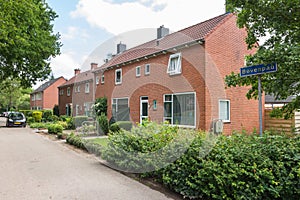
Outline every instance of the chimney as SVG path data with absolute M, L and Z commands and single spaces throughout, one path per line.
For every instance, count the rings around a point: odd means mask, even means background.
M 78 68 L 76 69 L 74 69 L 75 76 L 79 74 L 80 73 L 80 69 Z
M 163 38 L 165 36 L 169 34 L 169 29 L 164 27 L 164 25 L 163 25 L 158 28 L 157 29 L 157 39 Z
M 91 63 L 91 70 L 93 70 L 97 68 L 98 64 L 96 63 Z
M 126 50 L 126 44 L 122 44 L 121 41 L 118 45 L 117 43 L 117 54 L 121 53 Z

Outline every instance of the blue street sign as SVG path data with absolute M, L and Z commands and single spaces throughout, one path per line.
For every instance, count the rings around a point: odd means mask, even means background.
M 277 70 L 277 64 L 275 63 L 271 63 L 273 64 L 269 64 L 265 65 L 263 64 L 251 66 L 240 68 L 240 76 L 243 77 L 255 75 L 267 73 L 276 72 Z

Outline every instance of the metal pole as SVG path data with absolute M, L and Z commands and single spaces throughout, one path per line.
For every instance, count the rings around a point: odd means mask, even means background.
M 262 99 L 261 84 L 261 75 L 258 75 L 258 92 L 259 108 L 259 133 L 261 137 L 262 135 L 263 130 L 262 127 Z

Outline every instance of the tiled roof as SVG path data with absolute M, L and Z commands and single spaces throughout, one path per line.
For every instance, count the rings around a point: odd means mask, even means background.
M 41 92 L 45 90 L 53 84 L 58 80 L 61 78 L 62 78 L 64 77 L 61 77 L 51 80 L 48 81 L 43 84 L 35 90 L 31 93 L 34 93 Z
M 93 80 L 94 76 L 92 72 L 92 70 L 87 70 L 89 71 L 81 72 L 78 74 L 74 76 L 66 82 L 63 84 L 59 86 L 59 88 L 71 85 L 78 83 L 81 83 L 85 81 Z
M 274 95 L 265 95 L 265 103 L 268 104 L 274 104 L 278 103 L 279 104 L 283 103 L 287 103 L 291 102 L 294 98 L 295 100 L 295 96 L 290 96 L 286 99 L 276 99 Z
M 162 52 L 162 51 L 166 50 L 170 50 L 176 47 L 184 45 L 192 42 L 204 40 L 207 35 L 216 27 L 228 16 L 233 14 L 227 13 L 208 20 L 189 27 L 173 33 L 166 36 L 160 39 L 156 39 L 145 43 L 127 50 L 119 54 L 114 57 L 109 61 L 95 70 L 97 70 L 110 67 L 140 58 Z

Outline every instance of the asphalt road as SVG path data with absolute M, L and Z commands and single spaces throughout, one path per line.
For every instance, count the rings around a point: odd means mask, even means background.
M 70 200 L 150 200 L 162 200 L 171 198 L 138 182 L 100 164 L 93 156 L 83 153 L 79 153 L 63 145 L 56 141 L 53 141 L 46 137 L 35 133 L 30 128 L 12 128 L 0 127 L 0 200 L 43 200 L 52 199 L 59 200 L 63 199 Z M 0 126 L 4 125 L 3 118 L 0 118 Z

